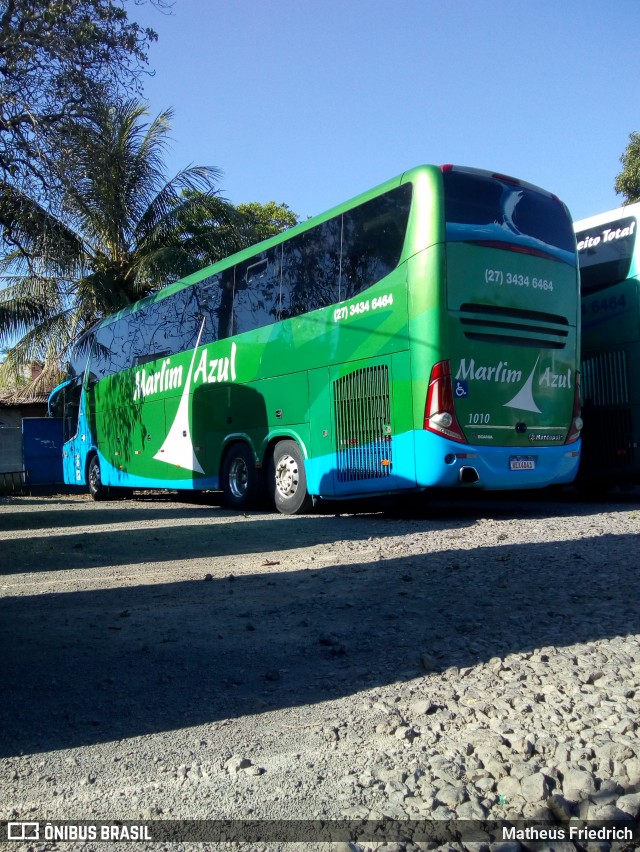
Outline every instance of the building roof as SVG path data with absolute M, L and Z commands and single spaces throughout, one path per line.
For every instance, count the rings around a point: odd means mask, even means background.
M 7 388 L 5 389 L 0 389 L 0 407 L 14 407 L 39 404 L 37 405 L 47 404 L 49 393 L 35 393 L 25 388 Z

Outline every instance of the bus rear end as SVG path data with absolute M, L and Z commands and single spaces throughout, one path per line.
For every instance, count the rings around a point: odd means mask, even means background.
M 640 480 L 640 320 L 640 308 L 636 246 L 640 204 L 632 204 L 576 222 L 575 227 L 581 276 L 582 302 L 582 391 L 585 425 L 583 436 L 583 448 L 579 479 L 582 485 L 608 486 Z
M 417 445 L 418 485 L 464 485 L 491 489 L 534 488 L 572 482 L 578 469 L 581 429 L 578 360 L 578 325 L 579 291 L 575 241 L 570 217 L 564 205 L 554 196 L 538 188 L 503 175 L 447 165 L 441 168 L 444 198 L 444 242 L 442 249 L 445 274 L 442 279 L 439 361 L 431 365 L 422 432 Z

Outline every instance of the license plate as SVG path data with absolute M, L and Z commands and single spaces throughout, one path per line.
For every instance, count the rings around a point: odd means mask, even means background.
M 536 465 L 536 456 L 510 456 L 509 463 L 510 470 L 534 470 Z

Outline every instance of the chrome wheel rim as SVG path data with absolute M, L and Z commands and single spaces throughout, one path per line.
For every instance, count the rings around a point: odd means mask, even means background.
M 235 458 L 231 464 L 229 470 L 229 488 L 234 498 L 240 499 L 247 495 L 249 479 L 249 472 L 245 461 L 241 458 Z
M 276 488 L 280 496 L 287 499 L 291 498 L 297 492 L 299 484 L 299 474 L 298 465 L 295 459 L 288 453 L 278 459 L 275 471 L 275 480 Z

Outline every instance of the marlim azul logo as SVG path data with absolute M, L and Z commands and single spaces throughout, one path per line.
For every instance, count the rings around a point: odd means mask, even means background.
M 194 348 L 185 383 L 181 393 L 179 405 L 172 424 L 159 451 L 154 456 L 155 460 L 198 473 L 204 473 L 193 444 L 190 425 L 190 397 L 191 385 L 209 384 L 236 381 L 236 359 L 237 347 L 235 343 L 231 344 L 229 355 L 221 358 L 209 358 L 209 350 L 205 347 L 200 354 L 197 367 L 194 372 L 200 340 L 204 326 L 203 322 Z M 145 368 L 136 372 L 133 401 L 169 390 L 181 388 L 183 380 L 183 365 L 172 367 L 170 357 L 163 361 L 159 371 L 147 375 Z
M 467 358 L 462 358 L 455 376 L 456 380 L 490 382 L 500 384 L 519 384 L 522 380 L 522 370 L 510 368 L 508 362 L 500 361 L 495 365 L 476 365 L 475 359 L 471 358 L 467 364 Z M 539 355 L 528 377 L 513 398 L 502 405 L 519 410 L 541 413 L 533 397 L 534 380 L 540 359 Z M 548 366 L 538 378 L 537 386 L 568 389 L 572 389 L 572 371 L 570 367 L 563 373 L 553 373 Z

